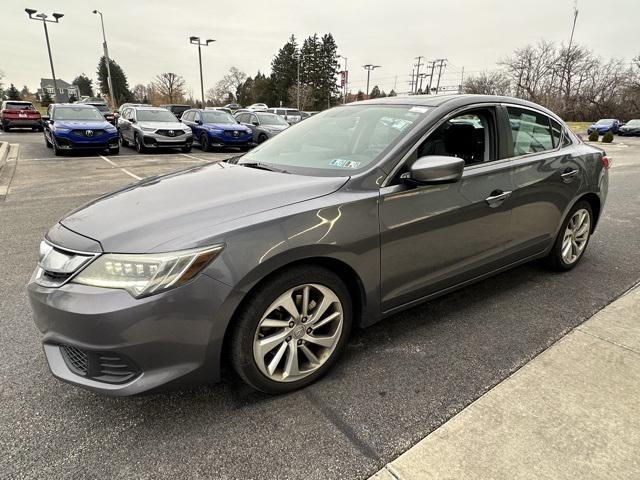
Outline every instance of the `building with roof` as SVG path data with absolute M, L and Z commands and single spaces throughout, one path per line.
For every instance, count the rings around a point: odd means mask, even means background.
M 56 79 L 57 86 L 58 90 L 57 101 L 62 102 L 68 102 L 72 96 L 77 100 L 79 100 L 80 96 L 78 87 L 60 79 Z M 40 87 L 37 91 L 37 97 L 38 101 L 41 101 L 45 91 L 49 93 L 49 95 L 54 103 L 56 100 L 56 94 L 53 79 L 41 78 L 40 83 Z

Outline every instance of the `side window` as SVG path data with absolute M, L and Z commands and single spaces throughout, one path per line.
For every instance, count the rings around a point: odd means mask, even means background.
M 416 158 L 433 155 L 453 156 L 464 159 L 466 166 L 496 160 L 496 137 L 495 118 L 492 109 L 485 109 L 470 110 L 446 121 L 424 141 L 418 149 Z
M 554 141 L 550 126 L 550 120 L 546 115 L 529 110 L 512 107 L 507 107 L 511 129 L 513 145 L 514 156 L 517 156 L 546 151 L 554 148 Z
M 553 139 L 553 148 L 557 148 L 562 140 L 562 134 L 563 130 L 561 125 L 557 122 L 552 119 L 550 120 L 551 124 L 551 128 Z
M 260 124 L 259 123 L 257 115 L 251 113 L 249 122 L 253 124 L 256 123 Z
M 247 123 L 247 114 L 243 113 L 237 116 L 237 120 L 241 123 Z
M 190 111 L 183 113 L 182 120 L 185 121 L 194 121 L 193 116 L 195 112 L 188 112 Z

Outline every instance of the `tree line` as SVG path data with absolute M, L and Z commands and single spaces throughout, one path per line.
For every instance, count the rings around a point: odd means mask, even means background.
M 507 95 L 525 99 L 543 105 L 567 120 L 588 121 L 605 117 L 611 117 L 625 119 L 640 118 L 640 55 L 630 64 L 618 59 L 602 59 L 586 46 L 576 45 L 569 47 L 552 42 L 542 41 L 536 44 L 519 48 L 498 62 L 499 70 L 483 72 L 466 80 L 462 87 L 464 93 Z

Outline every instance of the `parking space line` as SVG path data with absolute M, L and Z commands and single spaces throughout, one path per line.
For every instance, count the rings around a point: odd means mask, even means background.
M 194 156 L 182 153 L 180 155 L 185 157 L 197 160 L 205 163 L 209 162 L 209 160 L 205 160 Z
M 121 170 L 121 171 L 137 180 L 142 180 L 142 177 L 140 177 L 134 174 L 128 170 L 119 166 L 115 163 L 109 159 L 101 155 L 99 157 L 108 163 L 117 168 Z

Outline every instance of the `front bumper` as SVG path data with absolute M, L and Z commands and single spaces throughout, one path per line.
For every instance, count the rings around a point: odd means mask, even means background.
M 53 138 L 54 138 L 58 147 L 63 150 L 84 149 L 100 149 L 117 148 L 119 145 L 119 138 L 117 132 L 116 133 L 89 138 L 72 135 L 60 134 L 53 134 Z
M 224 134 L 215 134 L 209 133 L 210 142 L 212 146 L 247 146 L 252 143 L 253 139 L 253 134 L 251 133 L 240 135 L 237 137 L 223 133 Z
M 54 376 L 64 381 L 101 393 L 117 396 L 131 395 L 169 385 L 215 382 L 220 378 L 220 353 L 228 319 L 220 310 L 232 288 L 201 273 L 186 285 L 150 297 L 135 299 L 127 291 L 93 287 L 69 283 L 57 288 L 47 288 L 37 285 L 32 277 L 27 289 L 36 324 L 43 335 L 42 340 L 47 361 Z M 77 365 L 71 362 L 66 347 L 105 358 L 107 369 L 126 363 L 130 374 L 118 377 L 109 376 L 110 370 L 89 374 L 78 370 Z
M 148 148 L 180 148 L 191 147 L 193 140 L 192 134 L 185 134 L 174 137 L 170 137 L 153 133 L 144 133 L 143 137 L 144 145 Z

